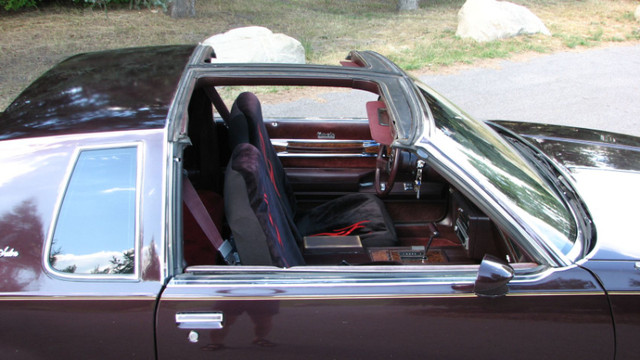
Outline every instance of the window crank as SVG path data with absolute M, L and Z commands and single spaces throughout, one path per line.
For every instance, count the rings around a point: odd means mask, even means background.
M 425 163 L 422 159 L 417 161 L 416 170 L 416 178 L 414 182 L 414 189 L 416 193 L 416 198 L 420 200 L 420 195 L 422 180 L 422 174 Z

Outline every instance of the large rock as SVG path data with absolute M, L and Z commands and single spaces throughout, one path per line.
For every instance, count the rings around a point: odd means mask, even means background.
M 458 26 L 456 34 L 462 38 L 470 38 L 480 42 L 485 42 L 503 38 L 511 37 L 523 34 L 530 34 L 541 33 L 547 35 L 552 35 L 549 31 L 538 17 L 525 7 L 504 1 L 488 0 L 467 0 L 461 9 L 458 14 Z
M 640 5 L 636 8 L 635 13 L 635 19 L 638 21 L 640 21 Z
M 250 27 L 237 28 L 222 34 L 218 34 L 210 37 L 202 43 L 212 46 L 216 54 L 217 58 L 216 62 L 223 62 L 227 63 L 234 62 L 245 63 L 243 62 L 266 63 L 305 63 L 305 51 L 303 46 L 298 40 L 283 34 L 275 34 L 270 30 L 263 27 L 254 26 Z
M 418 0 L 398 0 L 397 9 L 399 11 L 410 11 L 417 10 L 419 7 Z
M 190 18 L 196 16 L 195 4 L 195 0 L 172 0 L 169 4 L 168 11 L 169 15 L 173 18 Z

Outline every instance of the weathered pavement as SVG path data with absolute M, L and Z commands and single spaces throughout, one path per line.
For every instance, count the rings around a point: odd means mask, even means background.
M 452 101 L 469 114 L 478 119 L 499 119 L 557 124 L 598 129 L 640 136 L 640 44 L 595 49 L 577 52 L 566 52 L 540 56 L 523 62 L 499 61 L 497 67 L 466 70 L 450 75 L 433 75 L 421 76 L 421 80 Z

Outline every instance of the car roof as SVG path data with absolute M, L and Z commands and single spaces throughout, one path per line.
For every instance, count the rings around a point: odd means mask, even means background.
M 44 136 L 123 130 L 161 128 L 165 126 L 167 115 L 184 69 L 194 49 L 195 45 L 180 45 L 110 50 L 76 55 L 61 62 L 45 73 L 21 93 L 0 117 L 0 140 Z
M 176 45 L 110 50 L 81 54 L 69 58 L 56 65 L 27 87 L 0 116 L 0 140 L 111 131 L 156 129 L 165 127 L 172 116 L 170 110 L 180 88 L 182 78 L 195 75 L 191 70 L 200 70 L 206 73 L 225 73 L 225 69 L 248 76 L 261 67 L 266 67 L 259 72 L 276 75 L 278 67 L 294 76 L 303 78 L 316 74 L 318 80 L 338 74 L 351 81 L 364 76 L 407 80 L 407 75 L 393 63 L 379 54 L 368 51 L 352 51 L 342 66 L 303 64 L 217 64 L 214 59 L 215 53 L 211 47 L 200 45 Z M 408 120 L 396 125 L 405 145 L 419 121 L 411 121 L 416 115 L 415 105 L 403 104 L 407 89 L 401 89 L 399 84 L 391 87 L 390 98 L 396 98 L 395 107 L 402 111 L 396 118 Z

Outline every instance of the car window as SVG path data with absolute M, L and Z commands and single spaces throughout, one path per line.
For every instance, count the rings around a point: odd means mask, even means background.
M 137 186 L 137 146 L 119 148 L 83 150 L 79 153 L 62 200 L 51 242 L 49 254 L 49 265 L 56 271 L 73 274 L 113 275 L 135 274 L 135 251 L 137 200 L 136 192 Z
M 577 238 L 577 226 L 571 213 L 563 201 L 546 180 L 520 155 L 486 125 L 469 117 L 451 104 L 444 105 L 446 101 L 422 88 L 422 93 L 426 100 L 432 113 L 438 131 L 436 137 L 447 150 L 447 155 L 487 187 L 493 188 L 493 193 L 501 197 L 523 220 L 564 254 L 568 254 Z
M 378 100 L 378 95 L 364 90 L 330 87 L 271 86 L 244 86 L 240 87 L 222 87 L 220 93 L 230 110 L 234 99 L 242 92 L 248 91 L 256 94 L 261 100 L 263 115 L 265 119 L 276 118 L 349 119 L 367 119 L 366 102 Z

